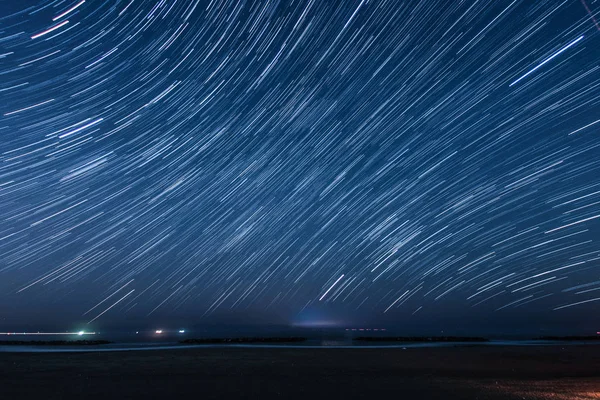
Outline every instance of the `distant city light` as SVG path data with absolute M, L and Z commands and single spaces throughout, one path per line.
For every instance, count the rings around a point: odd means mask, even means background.
M 344 330 L 349 331 L 386 331 L 386 329 L 384 328 L 347 328 Z
M 79 331 L 78 334 L 78 336 L 82 336 L 86 333 L 83 331 Z

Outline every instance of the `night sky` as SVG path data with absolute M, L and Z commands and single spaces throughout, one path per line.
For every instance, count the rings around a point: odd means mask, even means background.
M 0 2 L 0 327 L 88 324 L 92 327 L 168 321 L 277 324 L 309 326 L 455 326 L 472 327 L 494 323 L 502 329 L 568 327 L 600 328 L 600 15 L 600 0 L 483 1 L 315 0 L 95 0 L 5 1 Z

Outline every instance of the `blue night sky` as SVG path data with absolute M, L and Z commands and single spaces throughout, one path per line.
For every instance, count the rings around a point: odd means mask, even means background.
M 87 325 L 94 327 L 173 321 L 192 323 L 237 323 L 352 326 L 360 323 L 380 326 L 479 327 L 486 323 L 498 330 L 571 328 L 596 331 L 600 324 L 600 0 L 483 1 L 311 0 L 89 0 L 9 1 L 0 2 L 0 328 Z

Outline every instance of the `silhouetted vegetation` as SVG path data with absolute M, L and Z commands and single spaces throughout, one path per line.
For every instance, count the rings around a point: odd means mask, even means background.
M 302 337 L 241 337 L 239 338 L 210 338 L 188 339 L 180 341 L 180 343 L 185 344 L 216 344 L 239 343 L 288 343 L 303 342 L 307 340 L 306 338 Z
M 459 337 L 449 336 L 427 337 L 396 337 L 376 336 L 374 337 L 357 337 L 352 340 L 359 341 L 382 342 L 486 342 L 490 340 L 480 337 Z
M 593 336 L 543 336 L 536 339 L 537 340 L 561 341 L 599 341 L 600 339 L 600 335 L 597 335 Z

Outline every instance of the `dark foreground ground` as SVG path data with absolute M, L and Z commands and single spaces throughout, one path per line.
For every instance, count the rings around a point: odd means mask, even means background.
M 259 399 L 346 399 L 350 398 L 389 399 L 546 399 L 559 400 L 600 399 L 600 346 L 563 346 L 503 347 L 475 346 L 471 347 L 362 349 L 308 348 L 203 348 L 193 349 L 119 352 L 59 353 L 0 353 L 0 398 L 87 399 L 210 399 L 236 398 Z

